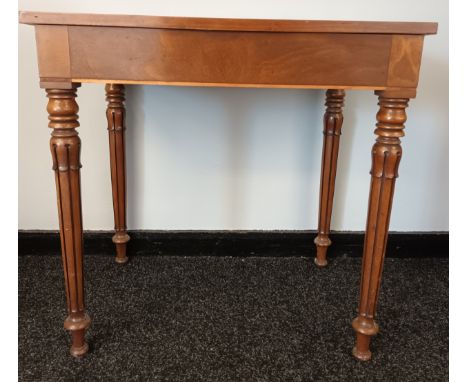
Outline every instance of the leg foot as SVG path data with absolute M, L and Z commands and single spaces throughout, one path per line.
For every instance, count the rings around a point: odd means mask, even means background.
M 356 344 L 353 348 L 352 353 L 354 357 L 360 361 L 368 361 L 372 358 L 372 354 L 369 349 L 370 343 L 370 337 L 365 335 L 357 334 L 357 337 Z
M 127 244 L 131 237 L 127 234 L 116 233 L 113 237 L 112 239 L 116 246 L 116 254 L 117 252 L 115 259 L 116 263 L 123 264 L 127 263 L 128 262 L 128 258 L 126 254 Z
M 65 329 L 70 331 L 72 335 L 72 344 L 70 350 L 70 354 L 75 357 L 79 358 L 84 356 L 88 351 L 89 347 L 85 340 L 85 335 L 86 329 L 90 326 L 91 320 L 87 314 L 83 314 L 76 317 L 77 316 L 70 315 L 65 321 L 64 325 Z
M 353 349 L 352 354 L 359 360 L 363 361 L 367 361 L 371 359 L 370 343 L 371 337 L 377 334 L 379 330 L 377 323 L 372 319 L 367 318 L 362 316 L 359 316 L 353 321 L 352 326 L 356 333 L 356 343 Z
M 320 235 L 315 238 L 314 242 L 316 245 L 317 253 L 314 262 L 318 267 L 323 267 L 327 266 L 328 262 L 326 256 L 328 248 L 331 244 L 331 240 L 325 235 Z

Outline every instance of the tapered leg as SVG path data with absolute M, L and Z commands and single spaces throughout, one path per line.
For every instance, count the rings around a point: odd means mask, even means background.
M 48 102 L 47 109 L 49 116 L 49 127 L 53 129 L 50 143 L 56 182 L 62 255 L 68 311 L 68 316 L 65 320 L 64 327 L 72 333 L 72 345 L 70 351 L 72 355 L 77 357 L 82 356 L 88 351 L 88 346 L 85 340 L 85 332 L 91 321 L 85 310 L 84 302 L 82 220 L 80 186 L 80 149 L 81 143 L 75 128 L 79 126 L 78 117 L 78 106 L 75 100 L 77 84 L 70 89 L 47 89 Z
M 327 108 L 324 117 L 324 128 L 323 132 L 324 136 L 322 154 L 322 162 L 320 196 L 319 218 L 318 225 L 318 235 L 315 239 L 315 243 L 317 248 L 317 254 L 315 260 L 316 265 L 322 267 L 327 265 L 326 252 L 331 243 L 329 238 L 333 201 L 339 144 L 343 119 L 342 109 L 344 105 L 345 90 L 328 90 L 326 93 L 326 104 Z
M 399 138 L 404 136 L 404 124 L 406 120 L 406 110 L 409 98 L 397 98 L 393 95 L 383 92 L 376 92 L 379 97 L 379 104 L 380 108 L 377 114 L 377 121 L 375 133 L 377 138 L 372 150 L 372 158 L 371 181 L 363 257 L 359 308 L 359 312 L 352 325 L 357 335 L 356 344 L 353 350 L 353 354 L 357 359 L 365 361 L 371 359 L 371 353 L 369 348 L 371 336 L 377 334 L 378 326 L 375 319 L 377 299 L 380 285 L 389 225 L 395 181 L 398 175 L 398 168 L 402 152 Z
M 117 263 L 125 263 L 129 260 L 126 254 L 127 242 L 131 239 L 127 233 L 126 220 L 126 170 L 125 147 L 125 125 L 124 86 L 117 84 L 106 84 L 106 99 L 108 103 L 106 115 L 108 123 L 109 142 L 113 201 L 115 232 L 113 240 L 116 246 L 116 257 L 115 259 Z

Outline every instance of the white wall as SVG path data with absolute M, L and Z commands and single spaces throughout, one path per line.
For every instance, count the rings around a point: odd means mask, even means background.
M 128 123 L 128 226 L 132 229 L 316 229 L 322 136 L 323 91 L 309 90 L 239 89 L 129 86 L 127 91 Z M 440 0 L 345 1 L 315 2 L 304 0 L 274 1 L 261 0 L 213 1 L 93 1 L 67 2 L 55 0 L 19 0 L 20 10 L 144 14 L 183 16 L 251 18 L 384 20 L 397 21 L 439 21 L 439 34 L 426 37 L 418 96 L 410 103 L 406 133 L 403 143 L 404 153 L 394 202 L 391 229 L 401 231 L 448 230 L 448 2 Z M 58 229 L 55 190 L 49 150 L 45 92 L 39 88 L 33 27 L 21 25 L 19 31 L 19 229 Z M 332 226 L 336 230 L 364 230 L 369 182 L 370 155 L 377 105 L 373 92 L 349 91 L 347 95 Z M 97 230 L 112 229 L 113 221 L 104 92 L 103 86 L 84 84 L 79 90 L 82 154 L 82 192 L 85 229 Z

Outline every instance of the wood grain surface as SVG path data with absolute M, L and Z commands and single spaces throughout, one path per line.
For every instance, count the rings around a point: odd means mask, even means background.
M 392 37 L 387 35 L 331 34 L 298 33 L 293 35 L 286 33 L 236 32 L 142 29 L 128 28 L 69 27 L 70 58 L 72 78 L 110 78 L 141 81 L 152 80 L 175 82 L 292 85 L 327 85 L 384 86 L 386 82 L 388 63 Z M 111 42 L 118 41 L 119 49 Z
M 289 20 L 255 19 L 211 18 L 126 15 L 96 14 L 64 13 L 55 13 L 20 11 L 19 16 L 20 23 L 36 25 L 72 25 L 143 28 L 205 30 L 242 31 L 287 32 L 328 33 L 358 33 L 399 34 L 437 34 L 437 23 L 431 22 L 399 22 L 377 21 L 339 21 L 317 20 Z

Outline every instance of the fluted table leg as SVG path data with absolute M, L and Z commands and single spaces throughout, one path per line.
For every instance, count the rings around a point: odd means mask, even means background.
M 371 336 L 376 335 L 379 329 L 375 319 L 377 301 L 381 278 L 386 247 L 395 182 L 398 175 L 398 168 L 402 153 L 400 138 L 404 136 L 404 124 L 406 120 L 406 109 L 409 100 L 405 94 L 398 94 L 383 91 L 375 93 L 379 96 L 379 104 L 380 108 L 377 114 L 377 121 L 375 133 L 377 137 L 372 152 L 371 182 L 362 267 L 359 312 L 352 325 L 357 335 L 356 344 L 353 350 L 353 354 L 357 359 L 365 361 L 371 359 L 371 353 L 369 348 Z
M 115 233 L 112 239 L 116 246 L 116 262 L 122 264 L 127 262 L 128 258 L 126 253 L 127 247 L 127 242 L 131 239 L 127 233 L 126 220 L 126 161 L 125 138 L 125 105 L 124 86 L 119 84 L 107 84 L 105 88 L 106 92 L 106 99 L 108 103 L 106 114 L 108 125 L 111 172 Z
M 71 354 L 76 357 L 83 356 L 88 350 L 88 346 L 85 340 L 85 333 L 91 322 L 85 311 L 84 300 L 82 219 L 80 181 L 80 149 L 81 143 L 76 129 L 79 125 L 77 112 L 78 106 L 75 99 L 76 95 L 76 89 L 79 85 L 75 84 L 69 89 L 46 89 L 47 95 L 49 99 L 47 109 L 49 116 L 49 127 L 53 129 L 50 143 L 56 182 L 62 255 L 68 311 L 68 316 L 65 320 L 64 327 L 72 333 L 72 339 Z
M 321 267 L 328 265 L 326 256 L 328 247 L 332 244 L 329 238 L 336 173 L 340 138 L 343 119 L 342 109 L 344 104 L 345 91 L 331 89 L 326 91 L 326 110 L 323 121 L 324 127 L 323 132 L 324 136 L 322 154 L 322 163 L 320 193 L 319 219 L 318 224 L 318 234 L 315 239 L 315 243 L 317 248 L 317 254 L 315 260 L 315 264 Z

